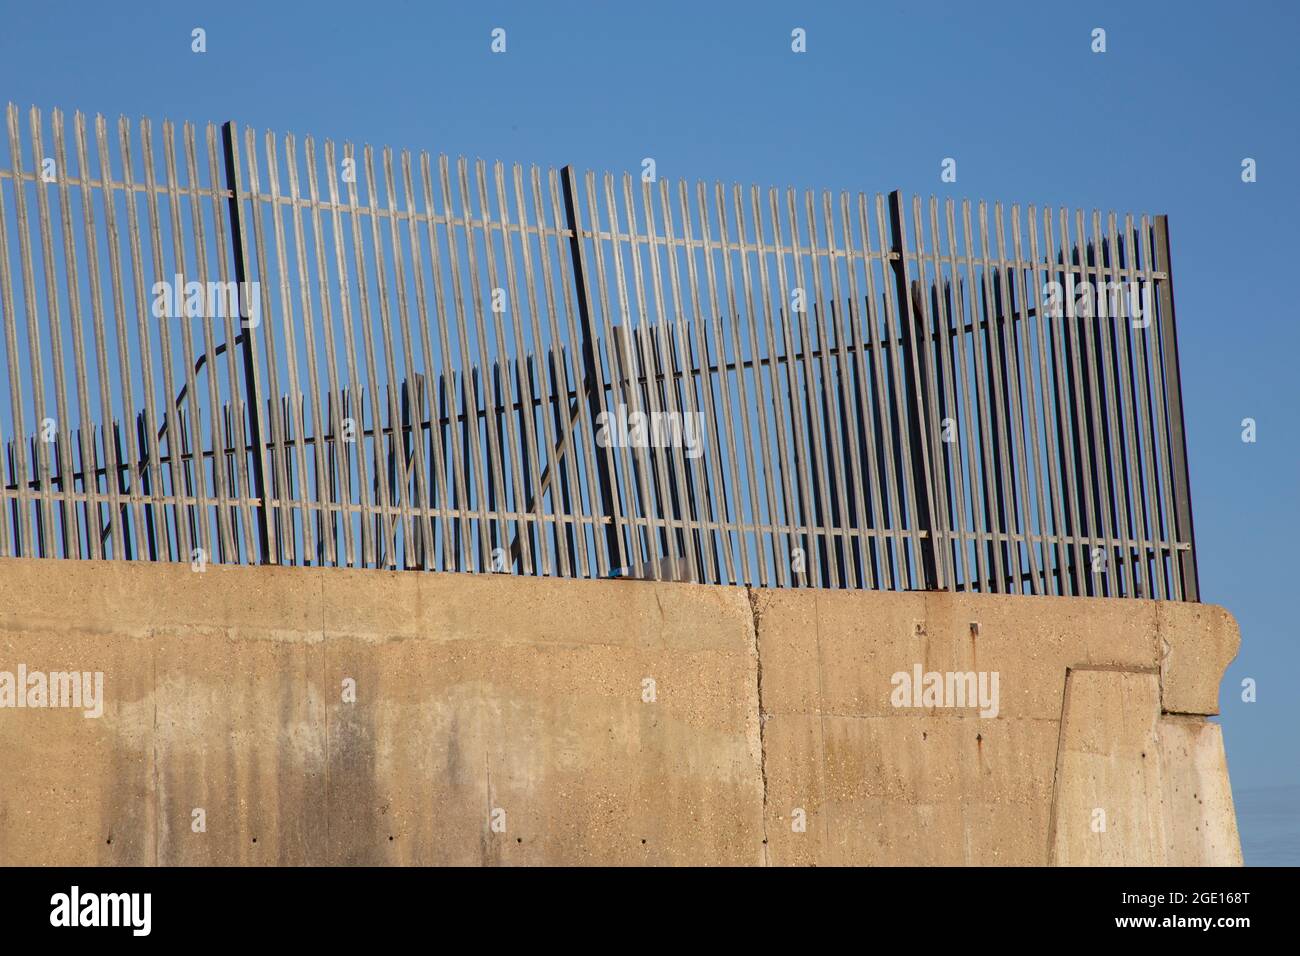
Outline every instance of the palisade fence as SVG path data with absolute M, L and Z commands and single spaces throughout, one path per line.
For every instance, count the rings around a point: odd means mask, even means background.
M 9 381 L 0 398 L 0 555 L 68 558 L 348 566 L 598 577 L 616 574 L 729 584 L 1126 596 L 1198 600 L 1166 219 L 946 201 L 621 179 L 323 143 L 237 128 L 22 113 L 10 104 L 0 158 L 0 322 Z

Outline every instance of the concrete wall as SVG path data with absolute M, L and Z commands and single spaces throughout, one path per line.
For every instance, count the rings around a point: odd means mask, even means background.
M 1233 620 L 1219 607 L 1128 601 L 732 589 L 632 581 L 596 582 L 316 569 L 236 568 L 0 560 L 0 864 L 384 864 L 1240 864 L 1240 853 L 1219 727 L 1214 722 L 1219 682 L 1240 641 Z M 894 706 L 893 674 L 923 672 L 998 672 L 998 716 L 981 718 L 977 707 Z M 4 675 L 31 672 L 102 671 L 105 703 L 99 719 L 70 708 L 4 706 Z

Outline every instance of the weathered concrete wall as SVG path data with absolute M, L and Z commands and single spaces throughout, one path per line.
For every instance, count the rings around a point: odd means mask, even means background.
M 1214 723 L 1219 682 L 1239 643 L 1235 624 L 1221 608 L 1130 602 L 921 594 L 756 591 L 631 581 L 592 582 L 365 571 L 210 567 L 0 560 L 0 864 L 964 864 L 1241 863 L 1220 733 Z M 894 706 L 893 674 L 921 672 L 998 672 L 997 717 L 980 717 L 978 707 Z M 3 676 L 29 672 L 102 671 L 103 717 L 68 708 L 5 706 Z
M 1204 718 L 1218 713 L 1218 685 L 1240 642 L 1235 622 L 1219 607 L 1139 601 L 1030 598 L 924 593 L 767 591 L 755 596 L 761 664 L 769 860 L 780 864 L 1136 864 L 1241 865 L 1241 856 L 1219 727 Z M 891 675 L 917 667 L 924 672 L 998 672 L 1000 697 L 997 717 L 984 719 L 975 708 L 898 708 L 891 699 Z M 794 814 L 802 809 L 807 831 L 794 831 Z

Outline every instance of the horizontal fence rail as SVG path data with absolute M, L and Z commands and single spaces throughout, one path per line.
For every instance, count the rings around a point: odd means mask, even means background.
M 9 105 L 0 157 L 0 322 L 9 386 L 0 393 L 0 555 L 62 558 L 314 565 L 600 577 L 615 575 L 784 587 L 921 589 L 1198 600 L 1166 218 L 883 195 L 815 193 L 511 167 L 223 127 L 24 113 Z

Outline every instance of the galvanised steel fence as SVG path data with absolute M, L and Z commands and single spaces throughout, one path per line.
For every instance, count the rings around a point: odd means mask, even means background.
M 1198 599 L 1166 218 L 889 196 L 839 195 L 510 167 L 245 130 L 22 112 L 10 104 L 0 159 L 0 312 L 8 385 L 0 399 L 0 555 L 62 558 L 351 566 L 594 577 L 618 574 L 716 583 Z

